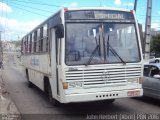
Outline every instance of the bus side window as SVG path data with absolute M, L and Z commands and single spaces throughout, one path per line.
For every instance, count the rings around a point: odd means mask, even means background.
M 34 53 L 34 33 L 32 33 L 32 46 L 31 50 L 32 48 L 31 53 Z
M 21 53 L 23 56 L 23 38 L 21 41 Z
M 37 32 L 37 39 L 36 48 L 36 52 L 40 52 L 40 29 L 38 29 Z
M 43 27 L 43 52 L 47 52 L 48 50 L 48 34 L 47 29 L 47 25 L 46 23 Z
M 24 36 L 24 54 L 26 54 L 26 38 Z
M 43 27 L 41 27 L 40 30 L 40 38 L 39 45 L 40 43 L 39 47 L 41 47 L 39 49 L 41 53 L 43 50 Z
M 30 42 L 29 45 L 29 53 L 31 53 L 32 49 L 32 34 L 30 34 L 29 37 Z
M 28 34 L 27 39 L 28 44 L 27 47 L 27 53 L 29 54 L 30 53 L 29 48 L 30 50 L 30 36 Z
M 28 55 L 28 36 L 26 36 L 26 52 Z
M 34 34 L 34 52 L 36 52 L 36 48 L 37 40 L 37 31 L 35 31 Z
M 25 54 L 25 39 L 23 37 L 22 42 L 23 40 L 22 47 L 22 54 Z

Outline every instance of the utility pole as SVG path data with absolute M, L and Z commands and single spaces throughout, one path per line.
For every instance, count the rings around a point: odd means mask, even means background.
M 134 6 L 134 10 L 136 13 L 137 4 L 137 0 L 135 0 Z
M 144 58 L 147 60 L 149 59 L 150 55 L 150 46 L 151 32 L 151 18 L 152 4 L 152 0 L 147 0 L 147 10 L 146 17 L 145 32 L 145 54 Z

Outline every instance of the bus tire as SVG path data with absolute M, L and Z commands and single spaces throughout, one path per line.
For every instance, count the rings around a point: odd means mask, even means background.
M 29 81 L 29 77 L 28 70 L 26 70 L 26 74 L 27 82 L 28 86 L 27 84 L 28 88 L 32 88 L 33 87 L 33 83 Z
M 48 98 L 50 103 L 54 106 L 59 106 L 60 104 L 57 100 L 53 98 L 52 93 L 51 86 L 52 85 L 48 84 L 48 92 L 47 90 L 48 94 Z
M 33 83 L 29 81 L 28 82 L 28 88 L 33 88 Z

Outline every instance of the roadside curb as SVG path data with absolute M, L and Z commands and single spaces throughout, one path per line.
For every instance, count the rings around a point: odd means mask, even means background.
M 15 104 L 10 97 L 9 92 L 7 91 L 5 83 L 3 74 L 3 70 L 0 70 L 0 120 L 21 120 L 21 118 L 22 118 L 20 113 L 17 108 Z

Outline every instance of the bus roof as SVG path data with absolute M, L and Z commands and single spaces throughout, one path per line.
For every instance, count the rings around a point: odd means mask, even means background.
M 62 8 L 53 14 L 41 23 L 30 31 L 25 35 L 22 37 L 22 39 L 26 36 L 30 34 L 34 31 L 36 31 L 34 30 L 45 24 L 46 22 L 47 21 L 53 17 L 60 12 L 64 10 L 65 11 L 69 11 L 84 10 L 112 10 L 119 11 L 130 12 L 134 13 L 134 10 L 125 9 L 119 8 L 105 7 L 82 7 L 68 8 L 67 7 L 65 8 L 66 7 Z
M 122 8 L 112 8 L 112 7 L 77 7 L 77 8 L 62 8 L 62 9 L 66 9 L 66 10 L 116 10 L 116 11 L 125 11 L 125 12 L 130 12 L 131 10 L 128 9 L 122 9 Z M 133 11 L 133 10 L 132 11 Z

